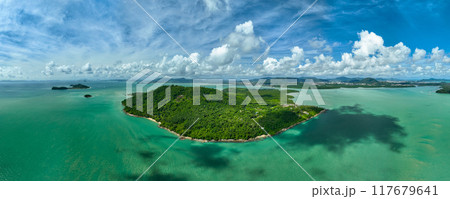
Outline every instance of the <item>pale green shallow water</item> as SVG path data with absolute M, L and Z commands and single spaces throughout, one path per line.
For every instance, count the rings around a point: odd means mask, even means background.
M 86 90 L 50 91 L 51 86 L 69 84 L 60 82 L 0 82 L 0 180 L 134 180 L 177 138 L 146 119 L 131 117 L 123 114 L 120 102 L 124 96 L 124 82 L 99 82 L 86 82 L 92 89 Z M 421 87 L 396 89 L 350 89 L 320 90 L 329 111 L 306 123 L 302 124 L 275 137 L 283 147 L 318 180 L 450 180 L 449 168 L 450 158 L 450 95 L 433 93 L 438 87 Z M 243 143 L 201 143 L 185 140 L 180 141 L 144 176 L 143 180 L 310 180 L 302 171 L 270 138 L 262 141 Z M 87 93 L 92 94 L 94 98 L 86 99 L 82 96 Z

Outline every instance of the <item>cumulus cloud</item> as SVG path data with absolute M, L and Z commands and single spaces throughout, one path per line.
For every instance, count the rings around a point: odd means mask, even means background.
M 414 53 L 413 56 L 413 61 L 417 61 L 423 59 L 425 57 L 426 53 L 426 51 L 425 50 L 416 48 Z
M 264 73 L 273 74 L 286 74 L 286 72 L 292 72 L 293 69 L 294 71 L 294 67 L 298 66 L 303 59 L 304 59 L 304 53 L 303 49 L 302 49 L 297 46 L 296 46 L 290 50 L 292 54 L 291 57 L 284 57 L 279 60 L 272 58 L 267 58 L 264 60 L 261 68 Z
M 260 48 L 260 45 L 263 41 L 261 37 L 256 37 L 254 33 L 252 21 L 247 21 L 246 23 L 240 24 L 235 27 L 235 31 L 230 34 L 225 40 L 226 43 L 230 45 L 230 47 L 239 49 L 242 52 L 247 53 L 256 50 Z
M 58 72 L 66 74 L 71 74 L 72 72 L 72 71 L 71 67 L 66 65 L 61 65 L 63 66 L 58 66 L 56 69 Z
M 90 63 L 87 63 L 81 67 L 81 71 L 79 71 L 83 74 L 92 74 L 93 72 L 92 67 Z
M 52 61 L 46 64 L 42 73 L 46 75 L 71 75 L 77 77 L 89 75 L 100 78 L 126 78 L 145 69 L 149 69 L 167 75 L 178 77 L 207 77 L 218 76 L 227 77 L 232 76 L 241 77 L 269 75 L 276 76 L 357 76 L 390 77 L 431 76 L 436 77 L 450 75 L 450 59 L 444 51 L 438 47 L 434 48 L 428 53 L 422 49 L 415 49 L 413 54 L 409 48 L 401 42 L 391 46 L 385 46 L 383 38 L 373 32 L 363 31 L 358 33 L 359 39 L 353 43 L 351 51 L 343 53 L 338 60 L 332 56 L 321 54 L 309 58 L 302 47 L 294 46 L 290 51 L 290 55 L 278 58 L 268 57 L 260 64 L 255 67 L 238 65 L 234 60 L 257 48 L 261 41 L 254 34 L 251 21 L 236 26 L 235 30 L 227 36 L 222 45 L 213 49 L 203 58 L 199 52 L 192 53 L 188 56 L 180 55 L 164 56 L 159 60 L 143 62 L 119 63 L 111 65 L 95 65 L 88 63 L 79 66 L 67 65 L 59 65 Z M 323 49 L 327 47 L 326 43 L 315 46 Z
M 374 54 L 383 47 L 384 43 L 384 40 L 379 36 L 372 32 L 369 33 L 368 31 L 363 31 L 359 33 L 358 33 L 360 40 L 355 42 L 353 46 L 353 54 L 356 56 L 366 57 Z
M 442 61 L 445 63 L 450 63 L 450 58 L 446 56 L 445 56 Z
M 55 73 L 71 74 L 72 72 L 72 68 L 75 66 L 64 65 L 60 65 L 56 64 L 53 60 L 45 65 L 45 68 L 41 73 L 47 76 L 51 76 L 56 74 Z
M 80 68 L 88 59 L 91 63 L 91 67 L 99 67 L 100 64 L 113 66 L 114 62 L 119 59 L 128 62 L 143 60 L 154 62 L 160 59 L 163 53 L 173 55 L 180 52 L 178 47 L 165 36 L 161 36 L 162 32 L 156 24 L 150 21 L 147 15 L 135 4 L 131 1 L 94 1 L 87 3 L 83 1 L 58 1 L 52 2 L 39 0 L 30 2 L 14 1 L 2 1 L 0 8 L 0 65 L 17 66 L 21 67 L 25 72 L 34 71 L 39 72 L 29 75 L 36 79 L 40 79 L 55 75 L 80 75 Z M 142 6 L 187 49 L 211 49 L 216 46 L 219 39 L 216 35 L 225 35 L 233 30 L 228 26 L 234 2 L 227 0 L 176 1 L 171 3 L 161 0 L 148 2 L 141 2 Z M 58 69 L 44 66 L 51 60 L 67 65 Z M 91 71 L 83 71 L 85 75 L 89 75 Z
M 415 76 L 434 75 L 441 76 L 450 74 L 450 66 L 448 65 L 450 58 L 446 56 L 444 50 L 441 50 L 437 47 L 433 49 L 429 57 L 426 56 L 426 51 L 421 49 L 416 49 L 411 57 L 411 50 L 401 42 L 393 46 L 384 46 L 384 41 L 382 37 L 372 32 L 363 31 L 358 34 L 359 40 L 354 42 L 351 53 L 342 53 L 340 60 L 335 60 L 333 57 L 322 54 L 315 56 L 311 59 L 295 59 L 295 63 L 292 58 L 298 54 L 302 49 L 297 47 L 296 52 L 292 51 L 292 56 L 289 63 L 285 61 L 290 57 L 285 57 L 278 60 L 274 58 L 267 58 L 262 65 L 261 69 L 263 74 L 279 74 L 290 75 L 294 74 L 300 76 L 367 76 L 382 77 Z M 320 43 L 314 43 L 315 47 L 323 47 L 324 44 Z M 417 63 L 427 63 L 427 65 L 423 65 Z M 417 62 L 411 65 L 412 61 Z
M 219 47 L 212 49 L 212 50 L 208 58 L 210 63 L 215 65 L 222 66 L 220 65 L 230 64 L 233 60 L 235 55 L 237 54 L 234 49 L 231 49 L 229 44 L 225 44 L 220 47 Z
M 12 79 L 21 78 L 23 77 L 23 73 L 20 67 L 14 66 L 0 66 L 0 80 L 7 80 Z
M 429 61 L 441 62 L 450 63 L 450 59 L 449 57 L 445 55 L 445 51 L 443 49 L 439 49 L 439 47 L 436 47 L 432 49 L 432 53 L 430 57 Z
M 381 36 L 379 36 L 372 32 L 364 31 L 358 33 L 360 40 L 354 42 L 352 53 L 343 53 L 340 61 L 335 61 L 333 57 L 323 55 L 323 54 L 314 57 L 314 61 L 307 60 L 305 64 L 299 66 L 299 73 L 307 75 L 330 76 L 352 75 L 356 76 L 360 75 L 381 76 L 392 76 L 400 74 L 404 72 L 403 65 L 409 58 L 411 50 L 401 42 L 393 46 L 384 46 L 384 41 Z
M 159 60 L 143 62 L 119 63 L 111 65 L 95 65 L 88 63 L 81 66 L 67 65 L 61 65 L 57 64 L 53 61 L 47 63 L 41 73 L 46 76 L 67 75 L 71 75 L 74 77 L 80 77 L 84 75 L 92 75 L 93 77 L 110 78 L 125 78 L 144 69 L 148 69 L 168 75 L 179 76 L 221 75 L 239 74 L 244 75 L 252 74 L 255 72 L 238 64 L 232 64 L 234 60 L 246 55 L 246 54 L 258 49 L 263 41 L 261 38 L 255 36 L 252 21 L 247 22 L 237 25 L 234 30 L 223 41 L 222 45 L 212 49 L 208 56 L 202 57 L 198 52 L 192 53 L 188 56 L 180 55 L 168 56 L 164 56 Z M 296 54 L 289 58 L 281 60 L 282 65 L 292 61 L 288 59 L 301 59 L 298 57 L 303 57 L 303 51 L 297 47 L 292 51 Z
M 10 66 L 1 68 L 1 78 L 20 77 L 17 66 L 34 79 L 68 77 L 126 78 L 146 68 L 170 75 L 190 76 L 211 75 L 289 75 L 293 76 L 312 75 L 322 76 L 331 75 L 385 76 L 408 75 L 432 75 L 449 76 L 450 59 L 445 51 L 437 47 L 433 49 L 415 49 L 411 56 L 411 49 L 402 43 L 386 46 L 382 37 L 370 31 L 361 31 L 356 42 L 351 42 L 350 50 L 329 55 L 338 44 L 319 37 L 310 39 L 309 35 L 320 35 L 322 24 L 316 23 L 319 19 L 332 20 L 338 19 L 335 12 L 329 12 L 331 7 L 317 4 L 308 12 L 311 17 L 305 18 L 284 36 L 271 50 L 276 54 L 269 57 L 254 67 L 248 63 L 258 50 L 265 42 L 255 33 L 254 24 L 275 24 L 286 20 L 286 16 L 298 16 L 298 10 L 304 10 L 309 3 L 300 3 L 296 1 L 278 2 L 264 2 L 217 0 L 182 1 L 178 0 L 174 4 L 163 0 L 141 2 L 142 6 L 189 51 L 198 53 L 176 55 L 181 52 L 177 45 L 167 38 L 157 25 L 149 20 L 145 13 L 131 1 L 93 1 L 89 3 L 81 1 L 3 1 L 0 7 L 0 65 Z M 267 41 L 274 41 L 286 27 L 282 23 L 277 26 L 263 26 L 259 27 Z M 314 27 L 311 32 L 305 32 L 293 29 L 301 27 Z M 264 12 L 257 12 L 253 9 L 266 8 Z M 231 24 L 230 21 L 238 21 L 242 24 Z M 253 21 L 240 21 L 244 19 L 253 19 Z M 307 45 L 294 47 L 303 43 Z M 116 63 L 117 59 L 124 62 Z
M 236 26 L 234 32 L 230 33 L 225 39 L 223 45 L 219 47 L 213 48 L 208 58 L 209 63 L 213 65 L 221 66 L 232 63 L 236 59 L 240 58 L 241 55 L 254 51 L 260 48 L 260 46 L 264 41 L 261 37 L 256 37 L 254 33 L 252 20 L 247 22 L 240 24 Z

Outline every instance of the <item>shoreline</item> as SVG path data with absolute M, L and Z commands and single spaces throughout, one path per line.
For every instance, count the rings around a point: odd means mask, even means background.
M 200 139 L 184 136 L 182 136 L 176 132 L 173 131 L 165 127 L 161 126 L 161 122 L 159 122 L 152 118 L 134 115 L 129 113 L 124 110 L 122 111 L 129 116 L 147 119 L 158 124 L 158 128 L 160 128 L 166 130 L 175 135 L 179 137 L 180 140 L 190 140 L 203 143 L 212 142 L 233 143 L 242 143 L 246 142 L 259 141 L 269 137 L 269 135 L 266 134 L 257 136 L 258 137 L 251 138 L 246 140 L 242 139 L 237 140 L 233 139 L 215 140 L 208 140 Z M 270 136 L 274 136 L 275 136 L 284 132 L 300 124 L 308 121 L 312 119 L 325 112 L 328 109 L 324 109 L 315 115 L 305 120 L 296 123 L 288 127 L 282 129 L 273 135 Z

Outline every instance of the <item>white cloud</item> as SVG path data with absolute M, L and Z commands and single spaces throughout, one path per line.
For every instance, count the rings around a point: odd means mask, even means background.
M 312 48 L 319 49 L 323 48 L 326 43 L 326 41 L 324 40 L 319 39 L 316 37 L 315 37 L 307 42 L 309 43 L 309 44 Z
M 432 49 L 430 56 L 426 56 L 426 50 L 416 50 L 413 56 L 413 61 L 415 61 L 415 64 L 411 65 L 411 74 L 421 76 L 447 77 L 450 75 L 450 65 L 448 65 L 450 62 L 450 58 L 448 57 L 443 49 L 439 49 L 439 46 Z M 415 56 L 416 54 L 417 52 L 417 56 Z
M 187 75 L 187 76 L 195 74 L 196 63 L 192 61 L 189 57 L 185 57 L 180 55 L 175 55 L 172 59 L 166 62 L 164 62 L 164 65 L 160 65 L 160 67 L 166 70 L 165 74 L 174 75 Z M 196 54 L 191 54 L 190 57 L 198 58 L 198 53 Z
M 307 51 L 310 52 L 312 54 L 323 53 L 321 52 L 326 52 L 330 53 L 333 52 L 333 47 L 339 46 L 339 43 L 335 42 L 331 44 L 327 44 L 329 43 L 325 40 L 317 37 L 315 37 L 310 40 L 308 40 L 308 43 L 314 50 Z
M 54 71 L 55 63 L 52 61 L 50 62 L 45 65 L 45 67 L 44 71 L 41 71 L 41 73 L 47 76 L 49 76 L 54 75 Z
M 324 49 L 324 51 L 329 52 L 331 53 L 333 50 L 331 46 L 330 45 L 326 45 Z
M 81 73 L 86 74 L 92 74 L 93 72 L 92 67 L 90 63 L 87 63 L 81 67 Z
M 450 58 L 446 56 L 445 56 L 442 61 L 445 63 L 450 63 Z
M 213 48 L 208 58 L 209 63 L 214 65 L 221 66 L 232 63 L 235 59 L 239 58 L 243 55 L 259 49 L 262 42 L 264 42 L 260 37 L 256 37 L 254 33 L 252 21 L 248 21 L 244 23 L 236 26 L 234 32 L 230 33 L 225 39 L 223 45 L 219 47 Z
M 72 73 L 72 71 L 71 67 L 66 65 L 64 65 L 56 67 L 56 71 L 61 72 L 59 73 L 70 74 Z
M 413 61 L 417 61 L 423 59 L 425 57 L 426 53 L 426 51 L 425 50 L 416 48 L 414 53 L 413 56 Z
M 142 63 L 126 64 L 118 69 L 108 68 L 112 74 L 128 74 L 132 71 L 141 70 L 147 68 L 159 72 L 175 76 L 207 76 L 211 75 L 234 76 L 255 76 L 266 75 L 289 76 L 362 76 L 385 77 L 432 76 L 441 76 L 450 74 L 450 68 L 446 62 L 449 58 L 439 48 L 435 48 L 434 52 L 435 56 L 426 57 L 426 51 L 417 48 L 412 55 L 410 49 L 401 42 L 393 46 L 384 46 L 382 38 L 374 33 L 370 33 L 364 30 L 360 34 L 360 40 L 355 42 L 351 52 L 342 54 L 339 60 L 335 60 L 332 56 L 322 54 L 306 59 L 304 50 L 300 47 L 296 46 L 291 49 L 291 56 L 286 56 L 278 59 L 271 57 L 266 58 L 261 65 L 256 66 L 255 68 L 232 64 L 234 59 L 240 55 L 238 48 L 232 48 L 229 43 L 213 49 L 207 57 L 202 59 L 199 53 L 194 53 L 187 57 L 185 56 L 177 55 L 170 58 L 164 57 L 161 61 L 147 64 Z M 243 26 L 240 26 L 236 32 L 244 32 L 250 34 L 253 32 Z M 418 63 L 434 63 L 432 64 L 422 65 Z M 197 64 L 191 60 L 193 59 L 200 64 Z M 429 60 L 436 60 L 432 62 Z
M 295 47 L 291 49 L 292 56 L 290 57 L 284 57 L 278 61 L 274 58 L 269 57 L 264 60 L 262 66 L 261 70 L 262 68 L 263 73 L 272 74 L 285 74 L 290 71 L 294 70 L 294 67 L 298 66 L 300 63 L 304 58 L 304 53 L 303 49 L 302 49 L 297 46 L 295 46 Z M 287 75 L 291 75 L 292 73 L 291 74 L 287 74 Z
M 359 33 L 358 33 L 360 40 L 355 42 L 353 48 L 353 52 L 356 56 L 360 56 L 364 57 L 375 54 L 377 51 L 383 47 L 384 41 L 381 37 L 372 32 L 369 33 L 368 31 L 363 31 Z
M 330 56 L 326 56 L 322 54 L 314 57 L 314 61 L 306 60 L 304 64 L 299 66 L 299 75 L 334 76 L 363 76 L 386 77 L 401 77 L 424 76 L 444 77 L 450 75 L 450 66 L 445 63 L 450 60 L 445 54 L 445 52 L 437 47 L 432 50 L 432 54 L 428 59 L 426 56 L 426 51 L 421 49 L 416 49 L 411 57 L 411 50 L 401 42 L 393 46 L 384 46 L 384 42 L 382 38 L 374 33 L 370 33 L 363 30 L 360 34 L 360 40 L 355 42 L 353 46 L 352 53 L 343 53 L 340 60 L 336 61 Z M 411 60 L 416 63 L 411 65 Z
M 262 38 L 258 37 L 255 36 L 253 28 L 253 24 L 252 21 L 247 21 L 246 23 L 240 24 L 235 27 L 235 31 L 230 34 L 225 40 L 225 44 L 229 44 L 230 48 L 234 48 L 243 53 L 246 53 L 251 52 L 260 48 L 261 43 L 263 42 Z
M 224 8 L 227 10 L 229 10 L 230 9 L 228 0 L 223 0 L 225 1 L 219 0 L 203 0 L 203 2 L 205 5 L 208 11 L 213 12 L 220 10 Z
M 230 49 L 230 45 L 229 44 L 225 44 L 220 47 L 214 48 L 211 52 L 208 59 L 210 63 L 216 65 L 221 66 L 226 64 L 230 64 L 233 60 L 236 53 L 233 49 Z
M 395 45 L 396 46 L 388 47 L 383 46 L 379 49 L 380 51 L 380 55 L 378 55 L 378 61 L 379 59 L 381 65 L 390 65 L 397 64 L 408 60 L 411 50 L 407 47 L 401 42 Z
M 164 56 L 160 61 L 132 62 L 123 64 L 103 65 L 95 65 L 88 63 L 77 67 L 72 65 L 59 65 L 52 61 L 46 64 L 42 73 L 47 76 L 59 76 L 70 75 L 75 78 L 90 75 L 91 77 L 108 78 L 125 78 L 144 69 L 148 69 L 168 75 L 179 76 L 219 75 L 235 75 L 239 74 L 243 75 L 255 73 L 252 70 L 244 68 L 240 65 L 231 65 L 235 59 L 239 59 L 242 56 L 259 48 L 263 40 L 254 35 L 253 24 L 250 20 L 236 26 L 234 31 L 227 36 L 224 40 L 224 44 L 218 47 L 212 49 L 209 55 L 203 58 L 199 53 L 193 53 L 188 56 L 176 55 L 170 57 Z M 284 60 L 280 63 L 288 63 L 290 60 Z M 297 60 L 298 55 L 292 56 Z
M 432 49 L 432 53 L 429 61 L 434 62 L 439 62 L 450 63 L 450 58 L 448 57 L 443 49 L 439 49 L 439 47 L 436 47 Z
M 444 50 L 440 49 L 438 48 L 440 47 L 436 47 L 432 49 L 432 55 L 431 53 L 430 61 L 433 61 L 442 60 L 445 54 Z
M 437 77 L 450 75 L 450 59 L 442 49 L 434 48 L 428 57 L 425 50 L 417 49 L 411 55 L 411 50 L 401 42 L 393 46 L 384 46 L 383 38 L 372 32 L 364 31 L 359 33 L 360 39 L 354 42 L 351 52 L 343 53 L 339 59 L 335 60 L 332 56 L 321 54 L 312 57 L 306 57 L 305 51 L 299 46 L 292 47 L 290 55 L 279 58 L 269 57 L 264 60 L 262 64 L 253 67 L 249 66 L 245 67 L 234 61 L 240 57 L 244 56 L 249 49 L 258 49 L 254 44 L 262 42 L 254 34 L 252 22 L 250 21 L 236 26 L 235 30 L 226 38 L 221 46 L 212 49 L 208 55 L 203 57 L 198 53 L 193 53 L 188 56 L 181 55 L 163 56 L 160 60 L 143 62 L 118 63 L 111 65 L 101 65 L 89 63 L 82 65 L 59 65 L 52 61 L 46 64 L 42 74 L 49 76 L 60 76 L 69 75 L 75 78 L 80 77 L 117 78 L 127 78 L 131 75 L 146 69 L 177 77 L 210 77 L 217 76 L 228 77 L 233 76 L 237 77 L 269 75 L 284 76 L 358 76 L 391 77 L 431 76 Z M 326 49 L 328 45 L 319 45 L 322 49 Z M 4 73 L 5 69 L 0 68 L 0 72 Z M 248 45 L 245 41 L 251 41 Z M 5 77 L 3 73 L 0 77 Z
M 23 77 L 23 73 L 20 67 L 14 66 L 0 66 L 0 80 L 7 80 L 12 79 L 21 78 Z
M 71 65 L 72 66 L 66 65 L 57 65 L 54 61 L 50 61 L 52 62 L 47 63 L 43 72 L 42 70 L 41 73 L 47 76 L 51 76 L 57 74 L 55 73 L 64 74 L 72 74 L 72 68 L 75 66 Z
M 270 74 L 277 75 L 282 74 L 296 76 L 363 76 L 386 77 L 431 76 L 446 76 L 450 75 L 450 66 L 448 65 L 450 58 L 446 56 L 445 52 L 437 47 L 433 49 L 430 57 L 426 58 L 426 51 L 421 49 L 416 49 L 411 57 L 411 50 L 401 42 L 393 46 L 384 46 L 383 38 L 372 32 L 363 31 L 358 34 L 361 39 L 355 42 L 351 53 L 343 53 L 340 59 L 335 61 L 333 57 L 322 54 L 315 56 L 311 59 L 294 59 L 294 55 L 299 55 L 300 48 L 292 52 L 292 57 L 285 57 L 278 60 L 274 58 L 267 58 L 261 66 L 262 72 L 259 74 Z M 429 63 L 424 65 L 417 63 Z M 412 61 L 416 62 L 411 65 Z

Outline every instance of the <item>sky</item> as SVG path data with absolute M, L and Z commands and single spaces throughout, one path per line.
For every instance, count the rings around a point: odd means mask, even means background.
M 208 77 L 241 78 L 266 76 L 287 77 L 317 77 L 328 78 L 344 76 L 349 77 L 400 78 L 410 79 L 433 78 L 450 78 L 450 12 L 450 1 L 418 1 L 372 0 L 364 1 L 344 0 L 340 1 L 319 0 L 305 14 L 300 16 L 315 0 L 246 1 L 230 0 L 136 0 L 160 24 L 161 28 L 132 0 L 80 0 L 28 1 L 0 0 L 0 80 L 55 80 L 78 79 L 127 79 L 146 68 L 173 77 Z

